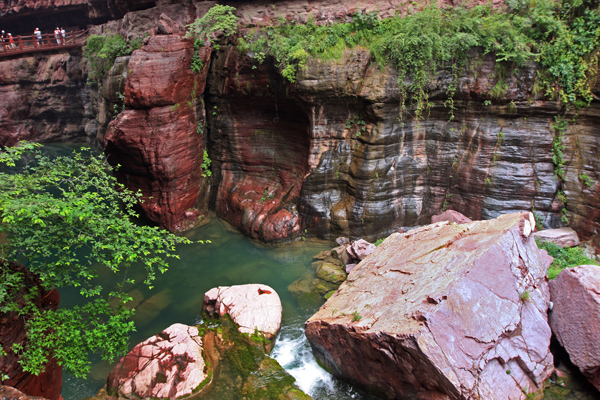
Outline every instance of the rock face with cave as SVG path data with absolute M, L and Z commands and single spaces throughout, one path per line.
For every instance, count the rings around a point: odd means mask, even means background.
M 392 68 L 378 69 L 367 50 L 360 48 L 344 53 L 339 60 L 309 60 L 293 84 L 285 80 L 270 59 L 262 64 L 225 44 L 209 55 L 205 53 L 206 76 L 192 78 L 207 91 L 196 90 L 192 113 L 181 98 L 151 105 L 143 96 L 154 97 L 153 90 L 126 90 L 128 108 L 115 125 L 137 129 L 137 138 L 122 136 L 123 143 L 105 146 L 106 153 L 123 165 L 121 181 L 143 191 L 149 200 L 142 209 L 148 218 L 171 230 L 188 227 L 185 211 L 191 208 L 205 209 L 210 199 L 210 207 L 246 234 L 271 243 L 311 235 L 327 238 L 339 236 L 363 237 L 371 241 L 403 227 L 424 224 L 444 209 L 456 210 L 473 219 L 493 218 L 505 212 L 536 209 L 548 226 L 557 226 L 563 213 L 584 240 L 600 232 L 600 179 L 597 152 L 600 142 L 597 132 L 600 100 L 593 100 L 589 109 L 582 109 L 563 137 L 566 178 L 560 183 L 555 179 L 552 151 L 555 132 L 552 126 L 558 111 L 556 102 L 545 100 L 534 90 L 537 65 L 530 64 L 508 75 L 506 96 L 497 100 L 489 94 L 498 81 L 493 57 L 474 54 L 458 75 L 452 120 L 444 103 L 452 75 L 450 67 L 441 68 L 429 84 L 431 106 L 425 120 L 399 119 L 399 97 L 396 71 Z M 146 86 L 183 87 L 190 78 L 188 65 L 179 61 L 171 43 L 165 49 L 179 73 L 157 74 L 141 63 L 120 58 L 100 96 L 84 85 L 85 69 L 79 56 L 16 59 L 1 61 L 0 112 L 0 143 L 7 144 L 22 138 L 43 141 L 99 137 L 104 144 L 104 131 L 118 98 L 115 91 L 126 88 L 124 75 L 156 76 L 156 82 L 146 81 Z M 163 13 L 182 26 L 208 11 L 211 2 L 140 1 L 116 2 L 90 1 L 86 16 L 92 23 L 118 18 L 90 28 L 92 34 L 116 32 L 132 37 L 152 32 L 154 41 L 168 43 L 160 22 Z M 265 25 L 280 15 L 303 22 L 312 14 L 316 22 L 349 21 L 355 11 L 379 11 L 382 16 L 408 11 L 412 5 L 399 1 L 379 2 L 361 0 L 351 5 L 340 1 L 316 3 L 299 0 L 285 0 L 272 7 L 253 2 L 236 2 L 242 25 Z M 43 4 L 20 0 L 10 18 L 41 12 Z M 212 162 L 213 176 L 205 180 L 198 171 L 205 148 Z M 67 2 L 55 1 L 56 10 L 67 10 Z M 204 135 L 201 139 L 192 137 L 199 125 Z M 68 3 L 79 8 L 78 0 Z M 600 83 L 593 92 L 600 94 Z
M 551 333 L 546 314 L 550 301 L 546 272 L 552 258 L 538 249 L 532 235 L 534 222 L 532 213 L 505 214 L 493 220 L 473 222 L 459 225 L 442 222 L 424 226 L 403 234 L 396 233 L 387 238 L 373 253 L 352 270 L 347 279 L 318 312 L 305 323 L 306 335 L 318 360 L 337 376 L 384 394 L 389 398 L 519 400 L 527 399 L 527 394 L 541 391 L 544 382 L 554 370 L 550 344 Z

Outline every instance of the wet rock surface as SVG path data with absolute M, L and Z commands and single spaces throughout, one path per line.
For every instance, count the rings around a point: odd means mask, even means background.
M 551 334 L 546 315 L 550 299 L 545 274 L 551 260 L 539 250 L 530 234 L 534 223 L 532 213 L 506 214 L 494 220 L 455 225 L 443 222 L 422 227 L 403 234 L 393 234 L 351 272 L 347 280 L 316 314 L 306 322 L 306 333 L 317 359 L 336 375 L 393 398 L 413 397 L 441 399 L 526 399 L 526 393 L 541 391 L 544 380 L 553 372 L 553 357 L 549 350 Z
M 551 298 L 553 303 L 553 308 L 549 314 L 549 318 L 552 331 L 558 341 L 566 350 L 572 363 L 577 366 L 587 379 L 600 391 L 600 266 L 594 265 L 584 265 L 576 267 L 564 269 L 557 277 L 549 282 Z
M 107 391 L 109 395 L 128 398 L 136 397 L 141 398 L 168 398 L 172 399 L 192 394 L 209 376 L 209 368 L 204 359 L 202 341 L 197 327 L 192 327 L 181 324 L 174 324 L 160 333 L 137 345 L 124 357 L 120 361 L 108 377 Z

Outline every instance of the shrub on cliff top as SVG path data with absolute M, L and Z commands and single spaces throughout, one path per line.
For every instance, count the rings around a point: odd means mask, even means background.
M 501 12 L 482 5 L 469 8 L 457 7 L 439 8 L 431 5 L 407 17 L 396 16 L 379 20 L 376 15 L 356 13 L 352 22 L 318 26 L 312 18 L 304 25 L 280 19 L 278 24 L 254 30 L 239 40 L 239 50 L 251 52 L 259 63 L 271 56 L 290 83 L 295 81 L 297 71 L 305 65 L 309 57 L 328 58 L 340 56 L 344 49 L 359 46 L 369 49 L 372 57 L 380 66 L 391 62 L 398 71 L 403 111 L 411 104 L 418 120 L 428 106 L 427 86 L 441 66 L 451 64 L 455 81 L 459 69 L 466 64 L 469 52 L 474 49 L 495 55 L 497 63 L 510 65 L 517 68 L 529 61 L 539 61 L 542 67 L 541 83 L 549 97 L 558 98 L 564 103 L 574 103 L 580 99 L 585 103 L 591 100 L 591 86 L 594 81 L 600 46 L 600 13 L 594 4 L 587 0 L 540 0 L 533 2 L 522 0 L 510 0 L 508 10 Z M 454 91 L 451 84 L 447 96 L 452 97 Z
M 238 18 L 233 13 L 236 8 L 229 6 L 216 4 L 205 15 L 186 26 L 188 30 L 186 37 L 193 37 L 203 42 L 209 40 L 211 44 L 214 44 L 216 40 L 216 34 L 220 32 L 226 37 L 227 37 L 237 32 L 237 26 Z
M 99 82 L 113 65 L 117 57 L 131 54 L 135 50 L 140 48 L 142 44 L 142 38 L 133 39 L 129 44 L 123 36 L 117 34 L 113 35 L 91 35 L 88 39 L 83 51 L 83 53 L 88 63 L 89 71 L 88 82 Z
M 0 164 L 11 168 L 0 173 L 0 234 L 7 234 L 9 243 L 3 242 L 0 248 L 0 259 L 19 263 L 39 277 L 45 290 L 74 286 L 88 302 L 80 306 L 62 307 L 55 311 L 38 309 L 33 301 L 19 301 L 19 293 L 25 290 L 23 274 L 10 268 L 10 263 L 0 262 L 0 313 L 15 313 L 26 322 L 27 342 L 14 344 L 9 350 L 17 354 L 23 370 L 36 374 L 42 372 L 48 360 L 53 356 L 66 370 L 83 377 L 89 370 L 88 352 L 98 353 L 103 359 L 110 360 L 126 352 L 128 335 L 135 328 L 131 319 L 133 311 L 124 305 L 131 299 L 124 291 L 126 285 L 131 284 L 131 267 L 142 268 L 145 273 L 145 284 L 151 285 L 157 274 L 165 272 L 168 266 L 167 259 L 175 256 L 175 244 L 189 241 L 154 227 L 136 225 L 130 218 L 137 216 L 132 207 L 140 201 L 140 194 L 132 193 L 117 183 L 102 157 L 92 155 L 84 151 L 76 152 L 70 157 L 49 158 L 38 153 L 27 159 L 31 162 L 23 170 L 15 168 L 25 153 L 34 151 L 34 145 L 29 144 L 0 151 Z M 99 275 L 102 270 L 114 273 L 114 282 L 121 282 L 115 290 L 108 291 L 99 284 Z M 26 300 L 35 298 L 37 293 L 25 293 Z

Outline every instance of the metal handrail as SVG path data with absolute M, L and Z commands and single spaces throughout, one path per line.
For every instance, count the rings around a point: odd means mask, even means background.
M 87 36 L 87 30 L 83 30 L 66 32 L 63 44 L 63 37 L 57 37 L 52 33 L 43 34 L 39 41 L 35 35 L 27 36 L 19 36 L 13 37 L 13 43 L 10 43 L 6 36 L 0 46 L 0 57 L 9 56 L 33 52 L 62 49 L 68 49 L 76 47 L 80 47 L 85 44 Z

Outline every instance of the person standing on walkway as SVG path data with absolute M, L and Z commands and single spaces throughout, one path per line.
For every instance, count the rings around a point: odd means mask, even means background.
M 12 49 L 16 47 L 15 42 L 14 44 L 14 40 L 11 33 L 8 33 L 9 47 Z
M 61 45 L 60 32 L 59 28 L 57 26 L 54 31 L 54 35 L 57 43 L 59 45 Z
M 34 31 L 34 34 L 37 40 L 37 46 L 40 46 L 42 43 L 42 35 L 40 30 L 38 29 L 40 28 L 36 28 Z
M 66 45 L 66 32 L 63 26 L 62 28 L 61 26 L 60 33 L 62 40 L 62 44 L 65 45 Z

